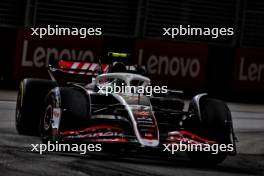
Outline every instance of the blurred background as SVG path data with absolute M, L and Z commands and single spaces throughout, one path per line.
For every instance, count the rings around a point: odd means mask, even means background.
M 70 60 L 85 60 L 96 61 L 105 57 L 108 51 L 119 51 L 132 53 L 131 63 L 138 63 L 146 66 L 150 72 L 150 76 L 155 84 L 167 85 L 174 89 L 182 89 L 190 95 L 200 92 L 208 92 L 212 95 L 223 99 L 256 102 L 263 102 L 264 96 L 264 14 L 264 1 L 258 0 L 224 0 L 220 1 L 202 0 L 133 0 L 127 1 L 119 0 L 3 0 L 0 3 L 0 87 L 6 89 L 16 89 L 19 81 L 26 77 L 47 77 L 45 68 L 50 59 L 66 58 Z M 84 39 L 68 37 L 49 37 L 42 39 L 30 36 L 26 29 L 32 27 L 41 27 L 49 24 L 71 27 L 102 27 L 103 36 L 96 38 L 88 37 Z M 222 36 L 215 39 L 203 36 L 183 36 L 172 39 L 163 36 L 163 27 L 176 27 L 181 24 L 196 27 L 217 27 L 234 28 L 235 36 Z
M 264 175 L 264 80 L 264 0 L 222 0 L 218 1 L 206 0 L 64 0 L 0 0 L 0 150 L 0 175 L 19 175 L 23 176 L 32 175 L 40 176 L 47 175 L 74 175 L 78 176 L 89 175 L 126 175 L 130 176 L 161 175 L 171 176 L 180 175 L 226 175 L 230 176 L 253 175 Z M 109 52 L 126 52 L 131 53 L 129 63 L 145 65 L 148 71 L 148 75 L 154 84 L 165 85 L 172 89 L 180 89 L 185 91 L 188 98 L 197 93 L 207 92 L 212 96 L 226 101 L 233 117 L 234 129 L 239 142 L 237 144 L 238 155 L 234 157 L 229 157 L 221 165 L 210 168 L 197 166 L 190 163 L 182 153 L 166 159 L 157 158 L 154 153 L 148 156 L 130 157 L 105 156 L 83 155 L 68 155 L 64 153 L 52 153 L 41 155 L 30 151 L 30 144 L 36 144 L 40 142 L 39 137 L 18 135 L 15 129 L 15 118 L 18 83 L 24 78 L 29 77 L 48 78 L 47 67 L 50 60 L 61 59 L 96 62 L 100 59 L 107 62 L 107 54 Z M 46 36 L 41 39 L 36 36 L 31 36 L 30 27 L 46 27 L 49 25 L 62 27 L 95 28 L 102 28 L 103 35 L 98 37 L 90 36 L 83 38 L 69 36 Z M 163 36 L 163 28 L 176 27 L 180 25 L 189 25 L 202 28 L 234 28 L 234 35 L 215 38 L 203 36 L 181 36 L 173 39 Z

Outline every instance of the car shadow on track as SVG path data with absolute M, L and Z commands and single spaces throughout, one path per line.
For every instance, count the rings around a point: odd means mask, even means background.
M 207 171 L 212 171 L 222 173 L 226 173 L 244 175 L 262 175 L 264 172 L 263 165 L 256 165 L 254 160 L 264 158 L 262 155 L 246 155 L 240 154 L 235 157 L 231 157 L 227 158 L 224 162 L 220 164 L 215 166 L 211 166 L 192 163 L 185 154 L 181 153 L 177 154 L 173 157 L 168 158 L 164 157 L 158 157 L 146 155 L 131 156 L 131 155 L 120 155 L 104 153 L 90 153 L 86 155 L 82 155 L 71 153 L 52 153 L 55 155 L 73 157 L 77 158 L 78 164 L 79 162 L 78 169 L 82 169 L 79 167 L 84 167 L 85 170 L 86 164 L 84 163 L 91 161 L 96 161 L 100 163 L 106 162 L 109 163 L 119 163 L 137 165 L 157 167 L 168 168 L 180 168 L 192 171 L 192 170 Z M 114 170 L 115 168 L 110 167 Z

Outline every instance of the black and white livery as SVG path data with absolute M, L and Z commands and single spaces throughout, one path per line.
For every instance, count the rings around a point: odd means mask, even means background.
M 16 127 L 19 134 L 36 135 L 40 135 L 42 142 L 46 143 L 47 141 L 93 143 L 98 143 L 110 145 L 119 144 L 122 146 L 132 146 L 138 149 L 152 149 L 162 150 L 164 144 L 195 143 L 198 144 L 231 144 L 235 147 L 233 151 L 219 152 L 215 155 L 210 152 L 187 152 L 189 157 L 194 161 L 201 161 L 213 164 L 221 163 L 227 156 L 236 154 L 235 141 L 235 137 L 233 129 L 231 114 L 226 104 L 219 100 L 209 98 L 207 94 L 200 94 L 193 97 L 188 105 L 178 96 L 183 92 L 170 90 L 165 94 L 155 94 L 151 96 L 131 92 L 127 93 L 109 93 L 106 95 L 103 91 L 99 91 L 103 86 L 107 87 L 118 84 L 129 86 L 147 86 L 151 85 L 151 80 L 143 74 L 143 68 L 135 66 L 127 66 L 121 63 L 108 64 L 65 61 L 61 60 L 55 64 L 51 65 L 48 71 L 52 80 L 36 79 L 25 79 L 21 82 L 17 99 L 16 118 Z

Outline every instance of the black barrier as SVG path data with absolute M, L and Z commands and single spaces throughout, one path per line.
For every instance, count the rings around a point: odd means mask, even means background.
M 0 28 L 0 40 L 1 38 L 0 45 L 0 88 L 11 88 L 14 82 L 12 80 L 12 71 L 13 73 L 12 65 L 14 65 L 15 57 L 16 43 L 17 33 L 17 29 L 13 28 Z
M 231 85 L 232 81 L 232 77 L 233 71 L 232 72 L 234 61 L 234 50 L 232 47 L 228 47 L 211 45 L 209 47 L 208 61 L 207 74 L 207 82 L 206 89 L 209 94 L 215 96 L 213 97 L 222 98 L 229 98 L 232 93 L 232 89 Z

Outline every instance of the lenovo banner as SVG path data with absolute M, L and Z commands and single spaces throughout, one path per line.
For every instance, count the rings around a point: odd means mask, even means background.
M 156 40 L 137 40 L 135 46 L 135 58 L 134 62 L 140 65 L 146 66 L 148 72 L 154 83 L 160 85 L 168 85 L 169 88 L 173 88 L 189 90 L 195 90 L 204 89 L 205 85 L 207 65 L 208 49 L 207 45 L 180 43 L 170 41 Z
M 22 31 L 18 31 L 17 44 L 15 64 L 13 73 L 14 79 L 18 80 L 27 77 L 46 77 L 47 73 L 47 68 L 48 64 L 51 59 L 60 59 L 82 61 L 96 61 L 102 57 L 102 39 L 99 37 L 91 37 L 83 39 L 78 37 L 52 36 L 48 36 L 44 38 L 40 38 L 37 36 L 31 36 L 31 31 L 20 30 Z
M 236 91 L 240 93 L 247 94 L 258 94 L 264 95 L 264 91 L 263 93 L 264 87 L 264 55 L 263 48 L 240 48 L 236 50 L 234 70 L 234 77 L 233 86 L 235 90 Z
M 139 40 L 131 41 L 128 49 L 132 51 L 133 60 L 134 64 L 145 65 L 153 83 L 159 85 L 168 85 L 169 88 L 174 88 L 188 90 L 200 90 L 205 88 L 206 75 L 207 65 L 208 49 L 207 45 L 182 43 L 160 40 L 154 40 L 143 39 Z M 13 70 L 15 80 L 20 80 L 26 77 L 43 77 L 47 76 L 47 69 L 48 64 L 51 59 L 59 59 L 96 62 L 104 56 L 107 48 L 109 48 L 109 43 L 114 43 L 118 41 L 114 40 L 109 41 L 102 37 L 96 38 L 92 37 L 84 39 L 77 37 L 52 36 L 41 38 L 37 36 L 31 36 L 28 31 L 19 31 L 17 44 L 15 65 Z M 127 43 L 123 41 L 122 44 Z

